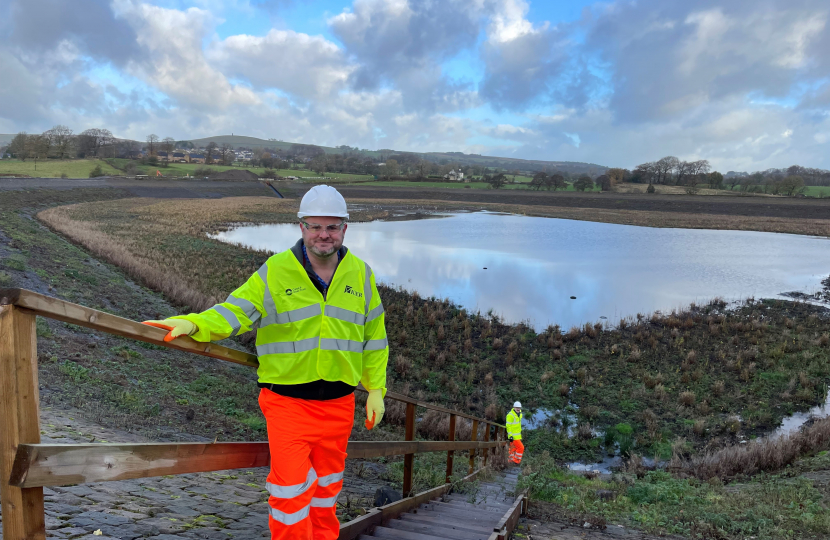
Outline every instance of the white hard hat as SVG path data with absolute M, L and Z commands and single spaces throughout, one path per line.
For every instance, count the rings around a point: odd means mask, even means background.
M 515 401 L 513 405 L 514 408 L 522 408 L 522 406 L 520 402 L 519 401 Z
M 344 197 L 334 188 L 327 185 L 318 185 L 311 188 L 304 196 L 301 201 L 298 216 L 300 218 L 311 216 L 320 216 L 348 218 L 347 206 Z

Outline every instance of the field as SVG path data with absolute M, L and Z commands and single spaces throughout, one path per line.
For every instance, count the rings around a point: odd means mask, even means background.
M 138 174 L 146 174 L 152 176 L 158 171 L 165 176 L 193 176 L 198 168 L 208 168 L 219 171 L 246 169 L 261 175 L 267 169 L 260 167 L 248 167 L 240 165 L 226 166 L 212 164 L 206 165 L 183 163 L 168 163 L 166 167 L 160 164 L 155 166 L 143 165 L 137 161 L 133 161 L 136 165 Z M 320 175 L 313 171 L 303 168 L 295 169 L 279 169 L 274 171 L 279 175 L 284 176 L 311 177 L 319 179 Z M 373 180 L 373 176 L 342 173 L 325 173 L 326 178 L 341 181 Z M 118 174 L 123 174 L 123 170 L 131 160 L 123 159 L 110 159 L 109 161 L 121 170 Z
M 813 197 L 830 197 L 830 187 L 824 186 L 807 186 L 804 193 L 806 196 Z
M 0 160 L 0 175 L 11 174 L 18 174 L 33 177 L 60 177 L 65 173 L 70 178 L 88 178 L 89 174 L 96 166 L 100 166 L 105 174 L 122 174 L 103 160 L 43 160 L 35 162 L 31 160 L 24 161 L 8 159 L 9 160 Z

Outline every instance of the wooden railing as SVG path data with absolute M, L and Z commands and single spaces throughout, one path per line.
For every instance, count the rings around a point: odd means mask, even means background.
M 110 314 L 23 289 L 0 289 L 0 498 L 2 502 L 3 539 L 7 540 L 44 539 L 45 531 L 43 487 L 266 466 L 270 463 L 268 442 L 97 444 L 40 444 L 39 397 L 37 358 L 36 316 L 41 316 L 133 339 L 256 368 L 258 364 L 256 355 L 215 344 L 197 342 L 185 336 L 170 342 L 163 342 L 166 331 Z M 350 441 L 347 450 L 349 459 L 404 455 L 403 493 L 411 497 L 414 453 L 447 451 L 446 482 L 450 481 L 455 451 L 470 451 L 469 475 L 474 475 L 475 453 L 481 451 L 485 467 L 489 455 L 505 445 L 505 426 L 473 415 L 422 402 L 390 390 L 385 397 L 406 403 L 405 441 Z M 415 441 L 416 406 L 450 415 L 448 441 Z M 472 441 L 455 441 L 457 416 L 472 420 Z M 357 524 L 343 524 L 340 538 L 354 538 L 362 528 Z M 399 506 L 404 509 L 422 498 L 422 494 Z M 484 441 L 476 441 L 479 427 L 483 427 Z

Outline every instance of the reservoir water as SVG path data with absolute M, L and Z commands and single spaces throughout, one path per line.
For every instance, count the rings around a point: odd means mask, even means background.
M 423 297 L 447 298 L 473 312 L 494 312 L 508 322 L 529 321 L 537 330 L 556 323 L 566 330 L 573 325 L 605 319 L 614 325 L 622 317 L 680 308 L 719 297 L 728 301 L 749 298 L 774 298 L 788 291 L 816 292 L 830 271 L 830 239 L 786 234 L 738 231 L 655 228 L 478 212 L 437 216 L 433 219 L 349 223 L 344 244 L 371 265 L 379 282 L 418 291 Z M 214 236 L 221 240 L 275 252 L 290 248 L 300 236 L 298 225 L 244 225 Z

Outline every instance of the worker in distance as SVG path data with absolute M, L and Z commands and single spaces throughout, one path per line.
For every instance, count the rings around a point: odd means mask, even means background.
M 348 216 L 346 201 L 335 188 L 323 184 L 310 189 L 302 199 L 298 214 L 301 239 L 290 249 L 271 256 L 262 267 L 224 301 L 203 312 L 145 323 L 169 330 L 165 342 L 185 334 L 200 342 L 216 341 L 248 331 L 260 320 L 257 337 L 259 404 L 266 419 L 271 463 L 266 485 L 269 495 L 271 539 L 314 540 L 336 539 L 340 533 L 335 504 L 342 487 L 348 439 L 354 424 L 355 389 L 360 381 L 368 391 L 366 428 L 371 429 L 383 418 L 388 350 L 384 310 L 371 268 L 343 245 Z
M 506 418 L 506 430 L 508 439 L 510 442 L 508 457 L 511 462 L 517 465 L 521 463 L 523 455 L 524 446 L 521 440 L 522 407 L 520 401 L 515 401 Z

